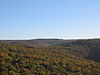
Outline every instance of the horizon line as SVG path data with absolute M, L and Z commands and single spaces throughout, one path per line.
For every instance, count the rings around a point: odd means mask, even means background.
M 98 38 L 22 38 L 10 39 L 0 39 L 1 40 L 47 40 L 45 39 L 49 40 L 51 39 L 52 40 L 82 40 L 95 39 L 100 39 L 100 38 L 96 37 Z

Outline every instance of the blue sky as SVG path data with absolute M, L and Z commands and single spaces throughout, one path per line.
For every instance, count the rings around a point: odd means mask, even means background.
M 28 39 L 45 38 L 52 38 L 69 39 L 77 39 L 94 38 L 99 38 L 100 36 L 100 0 L 0 0 L 0 39 Z

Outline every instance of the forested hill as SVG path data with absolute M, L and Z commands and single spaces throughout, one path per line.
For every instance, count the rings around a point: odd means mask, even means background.
M 21 45 L 29 47 L 33 47 L 41 49 L 50 50 L 54 50 L 58 52 L 63 53 L 66 55 L 66 54 L 70 56 L 71 55 L 73 55 L 87 59 L 95 61 L 100 62 L 100 39 L 94 39 L 80 40 L 70 40 L 56 39 L 35 39 L 33 40 L 1 40 L 0 42 L 16 45 Z
M 96 62 L 89 60 L 84 59 L 84 57 L 88 56 L 88 52 L 90 52 L 88 46 L 80 46 L 84 44 L 82 42 L 81 45 L 79 41 L 75 41 L 78 43 L 76 45 L 75 42 L 65 43 L 60 45 L 56 44 L 58 45 L 51 44 L 44 47 L 35 47 L 26 45 L 22 45 L 17 43 L 17 45 L 4 43 L 0 43 L 0 75 L 100 75 L 100 62 Z M 94 46 L 94 43 L 93 44 Z

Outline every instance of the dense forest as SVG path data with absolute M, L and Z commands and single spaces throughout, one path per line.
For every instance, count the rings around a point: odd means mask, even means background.
M 33 40 L 1 40 L 0 43 L 0 75 L 100 75 L 100 39 L 96 39 L 80 40 L 71 40 L 53 39 L 37 39 Z

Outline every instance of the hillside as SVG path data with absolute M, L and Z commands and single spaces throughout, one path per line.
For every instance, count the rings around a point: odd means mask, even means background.
M 21 45 L 29 47 L 34 47 L 38 49 L 53 50 L 54 52 L 54 50 L 58 52 L 59 53 L 64 53 L 66 56 L 66 54 L 70 56 L 71 55 L 77 56 L 80 57 L 91 60 L 98 62 L 100 62 L 100 39 L 94 39 L 80 40 L 70 40 L 56 39 L 35 39 L 33 40 L 4 40 L 0 41 L 1 42 L 16 45 Z
M 98 63 L 93 61 L 87 60 L 74 55 L 73 53 L 66 53 L 62 51 L 61 53 L 61 51 L 56 49 L 57 50 L 50 49 L 50 50 L 41 49 L 33 47 L 24 46 L 18 45 L 14 45 L 10 44 L 0 43 L 0 75 L 100 75 L 100 65 L 99 61 Z

